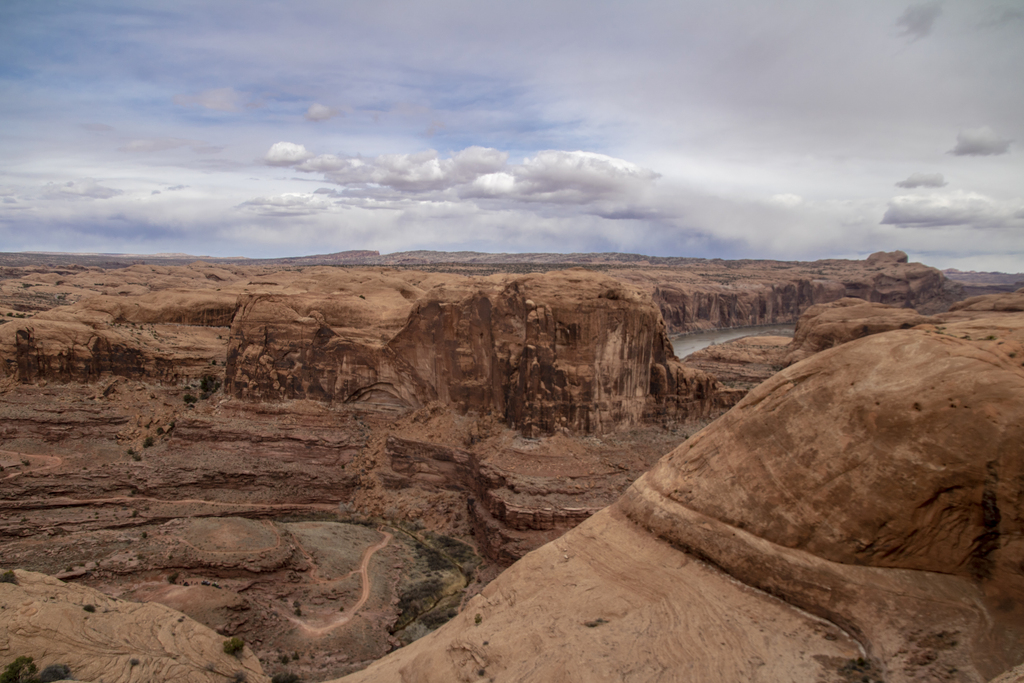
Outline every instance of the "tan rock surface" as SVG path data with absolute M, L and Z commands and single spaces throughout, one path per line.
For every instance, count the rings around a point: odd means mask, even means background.
M 140 604 L 112 598 L 90 588 L 66 583 L 42 574 L 15 570 L 18 584 L 0 582 L 0 658 L 5 664 L 19 656 L 31 656 L 41 671 L 48 664 L 67 664 L 76 680 L 126 683 L 134 681 L 175 680 L 217 683 L 233 679 L 240 671 L 250 683 L 270 683 L 257 660 L 247 646 L 238 656 L 225 654 L 223 646 L 224 637 L 176 611 L 155 603 Z M 84 610 L 87 605 L 93 605 L 93 611 Z

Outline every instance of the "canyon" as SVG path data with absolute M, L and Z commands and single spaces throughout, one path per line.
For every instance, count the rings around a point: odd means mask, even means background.
M 35 570 L 126 601 L 165 604 L 207 627 L 215 643 L 237 634 L 247 643 L 247 680 L 292 672 L 314 681 L 356 672 L 400 646 L 380 680 L 476 680 L 483 669 L 503 680 L 523 680 L 512 650 L 466 652 L 457 672 L 444 662 L 408 664 L 430 638 L 464 639 L 524 616 L 495 606 L 491 598 L 548 590 L 584 575 L 560 573 L 556 549 L 570 545 L 603 569 L 585 579 L 624 605 L 622 578 L 597 581 L 639 570 L 619 557 L 632 554 L 668 566 L 684 566 L 696 588 L 681 601 L 702 615 L 736 607 L 786 624 L 822 657 L 891 668 L 891 651 L 871 649 L 906 625 L 866 627 L 841 604 L 834 612 L 737 568 L 777 562 L 735 548 L 718 560 L 714 533 L 707 548 L 653 523 L 668 514 L 640 504 L 668 455 L 728 422 L 777 372 L 895 333 L 919 332 L 972 344 L 1018 345 L 1019 292 L 965 300 L 958 284 L 896 252 L 858 261 L 800 263 L 638 259 L 617 255 L 581 255 L 559 263 L 414 253 L 368 266 L 372 253 L 310 257 L 312 263 L 154 262 L 105 268 L 68 263 L 5 264 L 0 283 L 0 462 L 3 476 L 2 567 L 17 566 L 19 586 L 36 586 Z M 704 329 L 798 321 L 796 338 L 740 339 L 682 361 L 673 355 L 669 334 Z M 876 562 L 836 555 L 824 541 L 804 547 L 776 529 L 755 529 L 750 536 L 841 563 Z M 749 655 L 764 662 L 763 681 L 798 661 L 781 635 L 777 643 Z M 703 503 L 692 507 L 708 519 L 745 529 L 756 521 Z M 736 580 L 784 600 L 742 602 L 729 586 Z M 1006 561 L 998 560 L 985 581 L 968 572 L 966 581 L 1004 590 Z M 722 654 L 703 658 L 709 680 L 754 680 L 715 666 Z M 584 618 L 586 633 L 619 633 L 607 613 Z M 538 658 L 552 667 L 540 680 L 575 680 L 566 665 Z M 781 587 L 813 579 L 781 563 Z M 120 680 L 142 680 L 154 670 L 121 664 Z M 977 652 L 960 648 L 949 659 L 968 672 Z M 839 626 L 822 628 L 791 612 L 790 604 Z M 863 575 L 823 573 L 837 586 L 864 581 Z M 41 597 L 19 596 L 28 611 L 51 609 Z M 1015 664 L 1012 643 L 998 656 L 1003 669 Z M 809 654 L 799 671 L 829 671 Z M 651 595 L 673 593 L 652 574 Z M 750 639 L 747 625 L 721 637 Z M 828 649 L 815 649 L 821 633 L 834 636 Z M 493 630 L 510 647 L 522 638 Z M 824 523 L 793 518 L 792 528 Z M 708 500 L 739 495 L 722 489 Z M 542 557 L 543 577 L 530 569 Z

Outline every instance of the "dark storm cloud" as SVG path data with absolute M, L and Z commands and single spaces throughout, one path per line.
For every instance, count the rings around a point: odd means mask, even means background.
M 895 183 L 895 186 L 908 189 L 924 187 L 935 188 L 947 186 L 947 184 L 942 173 L 914 173 L 904 180 Z
M 952 192 L 927 195 L 910 195 L 892 198 L 880 223 L 902 227 L 915 227 L 938 228 L 961 226 L 976 228 L 995 228 L 1022 227 L 1018 220 L 1020 200 L 1014 203 L 1001 202 L 977 193 L 963 192 Z
M 909 6 L 897 20 L 896 24 L 901 30 L 901 35 L 909 37 L 914 40 L 926 37 L 930 34 L 936 21 L 942 13 L 942 7 L 939 1 Z
M 956 146 L 948 153 L 958 156 L 985 156 L 1006 154 L 1012 141 L 1003 138 L 995 133 L 993 129 L 988 126 L 963 130 L 958 134 Z

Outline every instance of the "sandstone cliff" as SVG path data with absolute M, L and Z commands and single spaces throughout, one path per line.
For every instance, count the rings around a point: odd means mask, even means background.
M 719 408 L 714 378 L 682 365 L 673 355 L 658 309 L 641 291 L 597 274 L 578 270 L 521 277 L 453 278 L 424 289 L 427 274 L 411 271 L 384 276 L 371 288 L 364 281 L 378 277 L 360 272 L 323 273 L 333 283 L 306 294 L 256 294 L 242 299 L 232 325 L 226 384 L 231 395 L 247 400 L 315 399 L 331 403 L 374 405 L 404 413 L 437 400 L 461 413 L 497 414 L 526 434 L 568 431 L 574 433 L 602 432 L 638 424 L 704 417 Z M 353 277 L 364 279 L 360 290 L 350 286 Z
M 770 681 L 787 680 L 986 681 L 1024 661 L 1024 582 L 1019 569 L 1024 558 L 1024 315 L 977 312 L 968 320 L 872 335 L 819 353 L 784 370 L 751 392 L 731 411 L 664 458 L 614 505 L 512 566 L 445 627 L 344 681 L 556 680 L 561 681 L 668 680 L 709 681 Z M 966 324 L 975 334 L 949 334 Z
M 812 305 L 826 303 L 846 297 L 910 308 L 926 314 L 947 310 L 951 304 L 962 298 L 962 287 L 945 279 L 941 271 L 918 263 L 909 263 L 906 253 L 898 252 L 877 252 L 864 261 L 823 260 L 811 263 L 757 261 L 705 261 L 685 269 L 626 269 L 614 271 L 615 275 L 650 291 L 672 334 L 714 329 L 796 322 L 799 316 Z

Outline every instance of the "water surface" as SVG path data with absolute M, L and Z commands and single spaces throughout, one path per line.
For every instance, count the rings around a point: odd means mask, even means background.
M 671 340 L 676 356 L 681 359 L 705 347 L 748 336 L 783 336 L 792 337 L 795 329 L 795 324 L 780 324 L 767 326 L 758 326 L 724 329 L 673 336 Z

